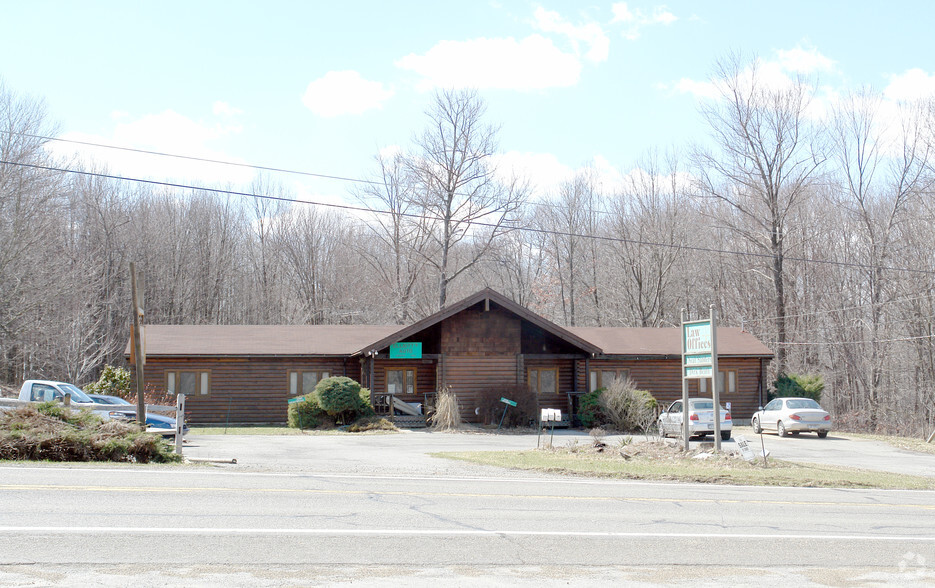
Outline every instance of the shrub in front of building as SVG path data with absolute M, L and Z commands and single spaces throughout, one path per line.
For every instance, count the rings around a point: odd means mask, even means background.
M 619 378 L 602 391 L 599 398 L 602 411 L 612 426 L 618 431 L 631 432 L 646 432 L 652 429 L 656 419 L 657 400 L 647 391 L 637 389 L 633 381 L 628 378 Z
M 288 426 L 301 429 L 313 429 L 328 425 L 332 425 L 333 421 L 324 410 L 319 406 L 316 394 L 313 392 L 304 397 L 304 400 L 288 404 Z
M 609 419 L 605 413 L 601 402 L 601 398 L 604 388 L 599 388 L 591 392 L 582 395 L 579 399 L 577 417 L 583 427 L 588 429 L 602 426 L 609 423 Z
M 779 397 L 803 397 L 812 399 L 819 403 L 824 387 L 824 381 L 823 376 L 816 374 L 780 374 L 778 378 L 773 383 L 773 389 L 768 395 L 769 400 Z
M 508 383 L 502 385 L 490 387 L 480 390 L 477 396 L 477 405 L 476 410 L 482 424 L 498 425 L 502 417 L 504 427 L 523 427 L 535 425 L 539 415 L 539 404 L 537 395 L 528 385 Z M 516 407 L 508 406 L 499 399 L 506 398 L 517 403 Z
M 321 380 L 315 388 L 314 394 L 317 398 L 319 406 L 330 416 L 334 417 L 339 424 L 349 424 L 361 417 L 373 416 L 374 412 L 369 400 L 369 391 L 365 399 L 361 385 L 349 377 L 332 377 Z

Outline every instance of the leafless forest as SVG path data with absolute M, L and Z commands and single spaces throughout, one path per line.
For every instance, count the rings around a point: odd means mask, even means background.
M 340 188 L 357 210 L 296 203 L 279 178 L 258 173 L 252 185 L 185 189 L 104 177 L 109 171 L 55 158 L 47 146 L 58 130 L 40 100 L 0 86 L 0 381 L 16 385 L 24 377 L 46 377 L 87 383 L 107 361 L 120 363 L 129 332 L 129 261 L 144 271 L 147 323 L 249 324 L 402 323 L 416 320 L 487 285 L 564 326 L 677 326 L 683 306 L 699 318 L 714 304 L 722 325 L 745 327 L 774 349 L 773 372 L 822 374 L 827 382 L 823 400 L 841 426 L 914 434 L 930 431 L 935 415 L 935 197 L 933 193 L 935 109 L 930 101 L 894 105 L 869 89 L 819 103 L 807 78 L 779 88 L 764 83 L 754 63 L 729 57 L 715 70 L 721 97 L 698 110 L 710 133 L 706 142 L 663 149 L 649 146 L 640 162 L 612 162 L 627 173 L 623 186 L 610 188 L 589 168 L 550 192 L 537 187 L 536 178 L 512 176 L 498 165 L 498 121 L 486 120 L 483 96 L 473 91 L 445 91 L 427 99 L 424 126 L 403 150 L 360 163 L 362 181 Z

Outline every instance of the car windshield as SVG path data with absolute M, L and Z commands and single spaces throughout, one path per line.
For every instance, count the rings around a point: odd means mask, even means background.
M 713 410 L 713 401 L 697 401 L 692 403 L 692 408 L 696 410 Z
M 787 401 L 787 407 L 790 409 L 821 409 L 820 405 L 812 399 L 791 399 Z
M 62 391 L 70 394 L 72 402 L 87 403 L 93 403 L 94 401 L 82 391 L 82 390 L 71 384 L 58 384 Z

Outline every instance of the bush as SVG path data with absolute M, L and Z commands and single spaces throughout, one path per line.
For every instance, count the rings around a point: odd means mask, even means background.
M 0 459 L 67 461 L 125 461 L 142 463 L 153 462 L 177 462 L 182 460 L 160 436 L 144 433 L 136 423 L 114 420 L 104 421 L 86 409 L 74 410 L 57 403 L 43 403 L 0 412 Z
M 317 397 L 314 392 L 305 396 L 303 401 L 290 403 L 288 407 L 288 426 L 301 429 L 312 429 L 320 427 L 326 423 L 330 424 L 330 420 L 327 413 L 319 406 Z
M 131 372 L 127 369 L 106 364 L 97 382 L 89 384 L 84 387 L 84 391 L 89 394 L 97 394 L 117 396 L 121 398 L 127 398 L 135 394 L 132 381 Z
M 529 426 L 537 421 L 539 414 L 539 407 L 538 398 L 534 390 L 523 384 L 504 384 L 479 390 L 478 398 L 478 414 L 483 424 L 498 424 L 503 417 L 503 427 L 520 427 Z M 510 406 L 504 415 L 504 409 L 507 405 L 500 401 L 501 396 L 518 403 L 515 407 Z
M 347 424 L 362 416 L 369 416 L 373 414 L 373 410 L 369 402 L 369 391 L 365 399 L 359 383 L 347 377 L 332 377 L 321 380 L 317 385 L 314 392 L 320 407 L 329 415 L 334 417 L 340 424 Z
M 398 431 L 399 429 L 391 422 L 385 418 L 372 416 L 359 419 L 347 427 L 347 431 L 352 433 L 374 431 Z
M 459 429 L 461 425 L 460 409 L 456 395 L 450 391 L 449 387 L 445 386 L 438 391 L 436 399 L 435 412 L 427 419 L 433 429 L 442 431 Z
M 636 431 L 645 432 L 650 430 L 655 421 L 656 415 L 657 401 L 649 392 L 637 389 L 630 378 L 621 378 L 616 380 L 600 394 L 599 400 L 604 413 L 615 428 L 620 431 Z
M 599 388 L 596 390 L 585 394 L 580 397 L 578 405 L 578 417 L 583 427 L 588 429 L 610 423 L 604 410 L 600 398 L 605 388 Z
M 773 384 L 773 389 L 768 395 L 769 400 L 779 397 L 803 397 L 812 399 L 819 403 L 824 387 L 824 383 L 823 376 L 816 374 L 780 374 L 777 379 Z

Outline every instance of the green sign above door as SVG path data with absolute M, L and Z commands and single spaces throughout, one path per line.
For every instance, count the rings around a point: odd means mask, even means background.
M 401 342 L 391 344 L 389 354 L 390 359 L 422 359 L 422 342 Z

